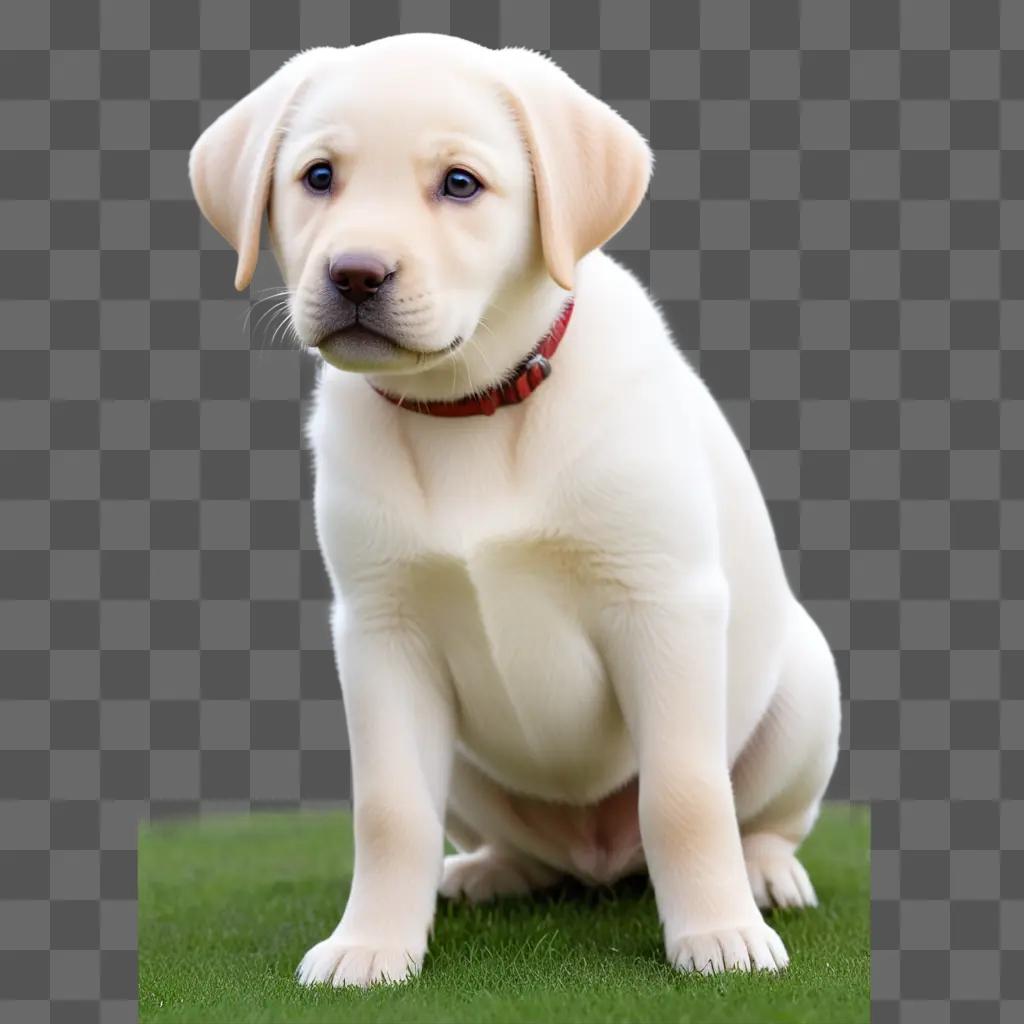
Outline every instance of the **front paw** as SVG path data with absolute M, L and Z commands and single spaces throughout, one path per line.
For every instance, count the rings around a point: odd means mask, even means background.
M 681 971 L 714 974 L 729 970 L 749 971 L 754 970 L 780 971 L 787 966 L 789 958 L 784 945 L 773 929 L 762 922 L 738 928 L 729 928 L 698 934 L 681 936 L 667 942 L 667 955 L 670 963 Z
M 417 953 L 398 946 L 383 946 L 357 945 L 332 936 L 312 947 L 305 955 L 296 972 L 298 981 L 304 985 L 330 984 L 335 987 L 354 986 L 365 988 L 375 984 L 401 982 L 419 973 L 423 963 L 423 953 Z

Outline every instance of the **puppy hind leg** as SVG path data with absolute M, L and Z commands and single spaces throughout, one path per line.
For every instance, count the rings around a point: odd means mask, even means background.
M 816 623 L 801 609 L 771 708 L 733 767 L 733 783 L 747 872 L 754 898 L 760 908 L 817 906 L 817 897 L 806 870 L 796 857 L 796 849 L 812 828 L 836 760 L 839 728 L 839 685 L 833 657 Z
M 530 857 L 486 843 L 471 852 L 451 855 L 445 857 L 439 892 L 441 896 L 451 899 L 463 897 L 471 903 L 487 902 L 499 897 L 525 895 L 534 890 L 554 885 L 560 877 L 559 872 Z
M 804 799 L 800 792 L 802 785 L 794 784 L 760 812 L 753 820 L 741 823 L 741 839 L 748 878 L 755 901 L 760 909 L 812 907 L 818 905 L 817 897 L 807 872 L 796 856 L 796 849 L 809 832 L 818 814 L 820 799 L 816 796 L 792 813 L 787 813 L 794 803 L 802 803 Z
M 497 784 L 464 758 L 457 755 L 453 765 L 446 820 L 447 835 L 459 852 L 445 857 L 438 890 L 441 896 L 452 899 L 463 897 L 477 903 L 504 896 L 520 895 L 554 884 L 563 873 L 541 860 L 539 855 L 544 848 L 543 837 L 531 832 L 513 812 L 508 797 Z
M 818 899 L 806 870 L 795 855 L 795 844 L 772 832 L 759 832 L 742 836 L 743 853 L 752 892 L 759 909 L 816 907 Z

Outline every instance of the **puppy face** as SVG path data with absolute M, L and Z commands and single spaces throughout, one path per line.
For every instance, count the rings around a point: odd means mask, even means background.
M 514 49 L 493 51 L 453 37 L 413 33 L 344 49 L 320 48 L 303 52 L 211 124 L 192 149 L 188 171 L 202 213 L 239 253 L 236 288 L 247 287 L 258 259 L 260 222 L 268 211 L 273 246 L 290 292 L 290 312 L 300 340 L 342 369 L 380 374 L 426 373 L 474 340 L 484 360 L 489 317 L 504 318 L 537 278 L 571 290 L 576 261 L 614 235 L 640 204 L 651 170 L 651 150 L 633 127 L 540 54 Z
M 303 343 L 316 346 L 328 361 L 347 370 L 381 371 L 430 366 L 449 357 L 474 331 L 507 282 L 543 264 L 535 218 L 531 165 L 511 111 L 495 87 L 468 69 L 442 66 L 411 54 L 399 66 L 364 55 L 311 78 L 276 161 L 271 194 L 270 223 L 278 259 L 291 293 L 292 320 Z

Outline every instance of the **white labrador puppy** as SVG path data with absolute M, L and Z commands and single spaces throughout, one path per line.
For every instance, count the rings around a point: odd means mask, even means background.
M 602 884 L 646 867 L 653 882 L 669 961 L 681 970 L 782 969 L 788 954 L 758 907 L 813 905 L 815 892 L 793 852 L 812 826 L 837 754 L 839 700 L 836 669 L 826 642 L 787 584 L 766 506 L 741 446 L 705 386 L 679 353 L 657 308 L 633 276 L 598 250 L 637 209 L 650 179 L 651 150 L 630 125 L 539 54 L 517 49 L 495 51 L 445 36 L 408 35 L 356 47 L 305 51 L 211 124 L 191 151 L 191 181 L 202 212 L 238 252 L 237 288 L 247 287 L 257 261 L 261 218 L 266 210 L 297 335 L 325 360 L 309 431 L 316 457 L 316 526 L 336 597 L 332 625 L 351 742 L 356 848 L 352 889 L 341 923 L 301 961 L 301 982 L 366 985 L 420 970 L 439 893 L 483 899 L 549 885 L 563 874 Z M 461 852 L 443 857 L 445 833 Z

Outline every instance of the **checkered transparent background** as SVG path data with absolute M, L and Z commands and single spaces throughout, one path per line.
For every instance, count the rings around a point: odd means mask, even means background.
M 1024 134 L 1024 3 L 1010 0 L 502 0 L 54 0 L 0 4 L 0 707 L 0 1001 L 0 1017 L 21 1023 L 135 1019 L 135 824 L 154 815 L 342 802 L 349 790 L 344 721 L 325 628 L 328 591 L 311 528 L 309 460 L 299 430 L 314 365 L 273 337 L 273 319 L 232 291 L 234 257 L 199 216 L 186 185 L 186 154 L 202 127 L 299 48 L 424 29 L 546 50 L 584 85 L 606 98 L 650 138 L 659 158 L 649 200 L 609 249 L 648 282 L 746 444 L 767 495 L 793 582 L 829 636 L 842 668 L 846 730 L 832 795 L 873 802 L 874 1020 L 1002 1022 L 1024 1020 Z M 266 255 L 252 297 L 280 280 Z

